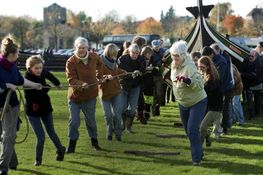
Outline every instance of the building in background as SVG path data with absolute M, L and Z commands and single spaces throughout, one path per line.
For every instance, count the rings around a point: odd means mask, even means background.
M 67 9 L 58 5 L 58 4 L 54 3 L 53 4 L 45 8 L 44 9 L 43 17 L 44 21 L 43 20 L 44 26 L 44 31 L 43 44 L 45 48 L 52 48 L 56 49 L 67 48 L 72 48 L 74 39 L 79 35 L 79 30 L 75 28 L 72 27 L 67 21 Z

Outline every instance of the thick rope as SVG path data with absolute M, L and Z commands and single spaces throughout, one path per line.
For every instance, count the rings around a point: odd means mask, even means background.
M 25 102 L 22 94 L 20 90 L 18 88 L 17 90 L 19 94 L 20 101 L 19 102 L 19 107 L 21 104 L 21 102 L 23 106 L 23 110 L 26 123 L 26 133 L 24 137 L 21 141 L 16 141 L 16 144 L 19 144 L 25 142 L 29 134 L 29 124 L 28 117 L 26 113 L 26 111 Z M 19 120 L 18 122 L 20 122 Z
M 25 104 L 25 102 L 22 94 L 20 90 L 33 90 L 37 88 L 25 87 L 24 87 L 22 88 L 17 90 L 19 94 L 19 109 L 21 105 L 22 102 L 24 113 L 24 115 L 26 123 L 26 133 L 24 138 L 20 141 L 16 141 L 16 144 L 19 144 L 25 142 L 29 134 L 29 126 L 28 117 L 26 113 Z M 3 108 L 1 112 L 0 121 L 0 122 L 2 121 L 5 114 L 10 106 L 9 104 L 11 95 L 12 94 L 12 90 L 10 89 L 7 94 L 6 97 L 5 103 Z M 42 88 L 50 89 L 55 88 L 59 89 L 64 88 L 72 87 L 79 88 L 83 86 L 81 85 L 63 85 L 59 87 L 55 86 L 42 86 Z M 112 75 L 112 79 L 120 77 L 120 76 L 131 75 L 134 73 L 132 72 L 126 72 L 124 73 L 113 76 Z M 89 84 L 85 87 L 88 87 L 100 84 L 105 82 L 105 79 L 100 79 L 100 80 L 94 83 L 90 84 Z
M 25 105 L 25 104 L 21 91 L 17 89 L 17 92 L 18 90 L 20 100 L 19 101 L 19 109 L 21 105 L 21 103 L 22 103 L 24 111 L 24 115 L 26 123 L 26 133 L 24 138 L 20 141 L 17 141 L 14 143 L 18 144 L 23 143 L 27 138 L 29 134 L 29 124 L 27 116 L 25 110 L 26 112 Z M 10 99 L 12 92 L 12 91 L 13 90 L 9 89 L 7 94 L 6 97 L 5 103 L 2 111 L 1 118 L 1 122 L 5 116 L 5 113 L 9 110 L 11 110 L 7 108 L 10 108 L 9 101 L 10 103 Z M 21 121 L 16 121 L 19 122 Z

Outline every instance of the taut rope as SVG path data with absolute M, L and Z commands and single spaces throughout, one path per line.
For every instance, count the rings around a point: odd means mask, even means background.
M 26 134 L 24 138 L 20 141 L 16 141 L 16 144 L 23 143 L 27 138 L 29 134 L 29 124 L 27 114 L 26 115 L 25 103 L 24 99 L 20 90 L 33 90 L 37 88 L 26 87 L 24 87 L 22 88 L 17 90 L 19 94 L 20 101 L 19 102 L 19 108 L 22 102 L 24 113 L 24 114 L 26 122 Z M 10 103 L 10 98 L 13 90 L 9 89 L 7 94 L 6 97 L 5 103 L 3 108 L 1 112 L 0 121 L 0 122 L 2 121 L 5 114 L 8 110 L 9 107 L 10 109 L 9 101 Z M 84 87 L 81 85 L 63 85 L 59 87 L 55 86 L 42 86 L 42 88 L 49 89 L 56 88 L 58 89 L 72 87 L 79 88 Z M 117 74 L 119 75 L 112 76 L 112 79 L 120 77 L 120 76 L 131 75 L 134 73 L 132 72 L 124 72 L 126 73 Z M 88 87 L 100 84 L 105 82 L 105 78 L 104 78 L 94 83 L 89 84 L 85 87 Z

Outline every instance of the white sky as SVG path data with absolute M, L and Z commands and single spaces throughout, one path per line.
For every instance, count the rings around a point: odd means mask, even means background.
M 19 16 L 27 15 L 35 18 L 39 20 L 43 20 L 43 8 L 55 3 L 59 4 L 61 6 L 71 10 L 75 13 L 81 11 L 85 11 L 86 15 L 92 16 L 93 20 L 98 20 L 111 10 L 116 10 L 122 20 L 126 15 L 134 15 L 138 21 L 149 17 L 153 17 L 158 20 L 160 19 L 161 9 L 166 13 L 172 4 L 177 15 L 181 16 L 184 15 L 192 16 L 185 8 L 189 6 L 196 6 L 198 0 L 0 0 L 0 15 Z M 234 14 L 244 17 L 249 13 L 251 9 L 257 6 L 263 7 L 263 0 L 219 0 L 219 2 L 230 2 L 234 11 Z M 204 5 L 216 4 L 218 0 L 203 0 Z

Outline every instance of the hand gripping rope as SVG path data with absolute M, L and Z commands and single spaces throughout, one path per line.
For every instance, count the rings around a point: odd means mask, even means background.
M 28 117 L 26 113 L 25 104 L 25 103 L 21 90 L 33 90 L 37 88 L 26 87 L 21 88 L 17 89 L 19 96 L 19 107 L 21 106 L 21 102 L 23 106 L 23 110 L 26 123 L 26 133 L 24 137 L 21 141 L 16 141 L 16 144 L 19 144 L 24 142 L 27 138 L 29 134 L 29 126 Z M 88 84 L 88 85 L 84 87 L 81 85 L 64 85 L 57 87 L 59 86 L 42 86 L 42 89 L 59 89 L 72 87 L 75 88 L 86 88 L 106 82 L 109 80 L 107 76 L 106 78 L 103 78 L 94 83 Z M 9 89 L 7 94 L 4 106 L 0 112 L 0 123 L 3 119 L 3 118 L 10 107 L 9 103 L 12 92 L 12 91 L 13 90 Z M 117 78 L 122 76 L 131 75 L 132 75 L 133 78 L 140 75 L 141 74 L 137 71 L 133 71 L 135 72 L 125 72 L 111 77 L 111 79 Z

